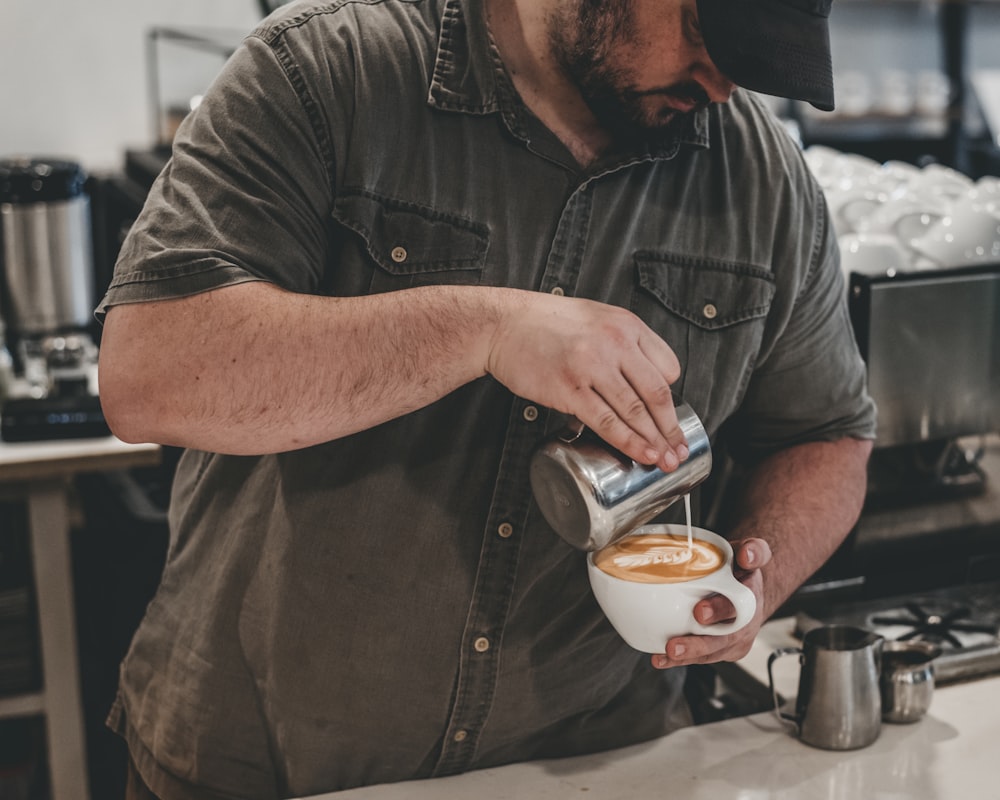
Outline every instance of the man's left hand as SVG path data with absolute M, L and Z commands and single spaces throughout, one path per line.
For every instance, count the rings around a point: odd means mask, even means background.
M 739 660 L 749 652 L 756 636 L 767 617 L 764 606 L 763 581 L 761 570 L 772 558 L 771 548 L 765 540 L 757 538 L 748 538 L 733 543 L 736 565 L 735 573 L 738 579 L 754 592 L 757 602 L 754 618 L 743 628 L 732 634 L 723 636 L 695 635 L 672 638 L 667 642 L 665 654 L 653 654 L 652 659 L 653 666 L 660 669 L 686 665 Z M 707 625 L 732 620 L 736 612 L 731 602 L 718 594 L 697 602 L 694 611 L 695 618 L 701 623 Z

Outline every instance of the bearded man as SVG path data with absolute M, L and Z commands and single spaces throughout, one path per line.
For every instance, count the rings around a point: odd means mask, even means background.
M 120 438 L 184 447 L 172 490 L 170 548 L 162 581 L 124 661 L 109 724 L 129 743 L 132 798 L 272 800 L 618 747 L 660 736 L 692 721 L 682 691 L 686 666 L 741 658 L 762 624 L 830 555 L 853 525 L 862 501 L 875 414 L 847 317 L 845 289 L 824 199 L 793 142 L 756 93 L 768 93 L 833 107 L 826 0 L 305 0 L 282 7 L 247 38 L 177 134 L 173 154 L 122 249 L 116 275 L 102 303 L 101 394 L 106 416 Z M 739 576 L 758 598 L 754 622 L 731 636 L 678 636 L 652 656 L 632 651 L 608 624 L 590 593 L 584 558 L 548 526 L 531 496 L 527 466 L 538 443 L 573 416 L 629 458 L 671 471 L 688 456 L 673 397 L 693 407 L 713 441 L 747 475 L 740 497 L 725 495 Z M 733 607 L 716 596 L 700 602 L 694 614 L 703 624 L 726 620 Z

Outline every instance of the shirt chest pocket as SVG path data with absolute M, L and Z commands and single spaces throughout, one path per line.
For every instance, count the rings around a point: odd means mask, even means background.
M 358 235 L 362 241 L 361 247 L 373 265 L 369 293 L 376 293 L 434 284 L 458 284 L 473 285 L 482 283 L 487 251 L 489 246 L 489 232 L 486 226 L 461 217 L 440 212 L 410 203 L 359 191 L 342 194 L 336 201 L 332 212 L 335 220 Z
M 632 309 L 673 348 L 681 363 L 682 376 L 675 388 L 689 404 L 700 411 L 706 424 L 712 429 L 731 414 L 744 394 L 760 348 L 767 316 L 776 290 L 773 275 L 765 269 L 745 264 L 688 258 L 648 252 L 635 254 L 636 277 Z

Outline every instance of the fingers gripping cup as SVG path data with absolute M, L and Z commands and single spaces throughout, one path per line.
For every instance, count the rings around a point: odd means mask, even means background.
M 674 637 L 692 634 L 727 635 L 743 628 L 753 619 L 756 609 L 756 597 L 750 589 L 738 581 L 733 572 L 733 551 L 729 541 L 716 534 L 694 526 L 689 548 L 686 525 L 651 525 L 639 529 L 602 550 L 588 553 L 588 571 L 594 595 L 611 624 L 630 646 L 641 652 L 662 653 L 668 640 Z M 730 622 L 703 625 L 694 618 L 693 611 L 698 601 L 717 593 L 730 600 L 736 609 L 736 618 Z

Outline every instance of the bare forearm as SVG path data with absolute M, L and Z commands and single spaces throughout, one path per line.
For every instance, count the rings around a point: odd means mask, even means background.
M 632 458 L 673 470 L 684 444 L 669 388 L 680 372 L 674 351 L 634 314 L 621 308 L 589 300 L 507 288 L 468 286 L 431 286 L 363 297 L 335 298 L 290 293 L 265 282 L 251 282 L 178 299 L 116 306 L 108 312 L 101 348 L 101 397 L 114 433 L 128 441 L 151 441 L 227 453 L 256 454 L 296 449 L 348 435 L 429 405 L 460 386 L 489 373 L 516 395 L 575 417 Z
M 734 539 L 753 537 L 767 540 L 774 558 L 762 569 L 765 604 L 765 616 L 769 616 L 832 555 L 856 522 L 863 503 L 866 486 L 866 465 L 871 449 L 871 442 L 848 438 L 832 442 L 818 442 L 799 445 L 772 456 L 755 468 L 746 487 L 736 529 L 732 533 Z
M 101 345 L 101 399 L 115 432 L 122 437 L 238 454 L 274 452 L 302 447 L 353 433 L 426 405 L 485 372 L 489 339 L 501 302 L 513 300 L 504 290 L 438 287 L 359 298 L 331 298 L 289 293 L 267 283 L 251 282 L 176 300 L 113 307 L 109 312 Z

